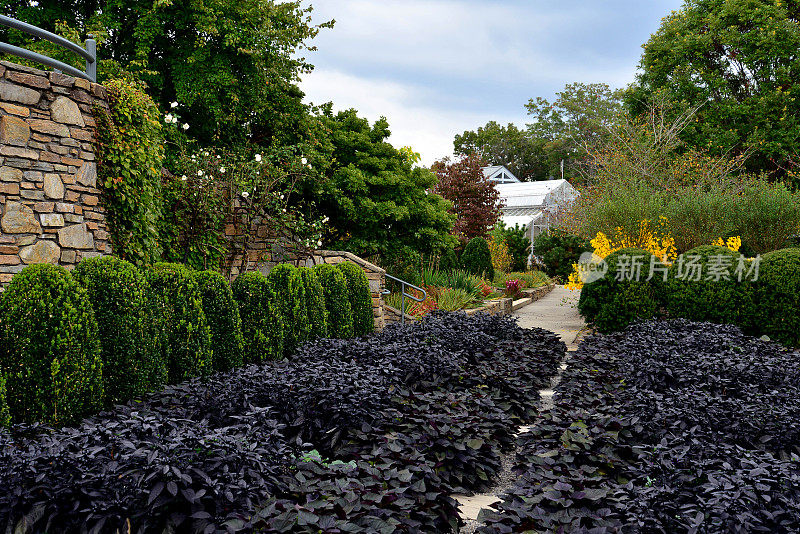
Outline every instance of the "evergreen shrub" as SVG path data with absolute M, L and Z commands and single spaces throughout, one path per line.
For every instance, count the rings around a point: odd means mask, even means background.
M 244 342 L 244 357 L 245 363 L 258 363 L 270 360 L 280 359 L 283 354 L 283 343 L 285 326 L 276 302 L 276 297 L 266 277 L 258 272 L 246 272 L 238 276 L 231 285 L 234 298 L 238 304 Z
M 305 291 L 302 279 L 295 266 L 287 264 L 279 264 L 272 268 L 267 278 L 275 295 L 275 303 L 282 318 L 284 327 L 283 348 L 283 355 L 286 356 L 294 352 L 297 346 L 302 342 L 308 339 L 310 329 L 307 315 L 305 299 Z
M 372 304 L 372 298 L 368 280 L 363 270 L 353 263 L 347 262 L 337 264 L 337 268 L 346 276 L 348 288 L 348 299 L 350 303 L 353 317 L 353 328 L 355 336 L 367 335 L 374 332 L 374 314 Z
M 153 349 L 153 342 L 146 337 L 147 305 L 147 284 L 143 275 L 133 264 L 112 256 L 84 259 L 72 272 L 73 278 L 85 291 L 93 309 L 97 324 L 103 364 L 103 384 L 107 405 L 124 402 L 142 394 L 159 389 L 164 383 L 158 379 L 164 376 L 166 362 Z
M 156 348 L 160 351 L 167 363 L 167 383 L 176 384 L 193 377 L 209 375 L 212 371 L 212 357 L 211 334 L 206 317 L 203 311 L 201 292 L 192 270 L 180 264 L 158 263 L 145 272 L 149 287 L 148 309 L 154 323 L 156 339 Z
M 353 337 L 353 312 L 348 296 L 347 280 L 341 270 L 331 265 L 321 264 L 313 267 L 323 289 L 328 320 L 328 336 L 335 338 L 348 338 Z
M 239 309 L 232 292 L 230 285 L 220 273 L 208 270 L 194 273 L 195 279 L 198 285 L 202 300 L 202 307 L 210 330 L 212 349 L 212 367 L 215 372 L 231 370 L 243 366 L 244 343 L 242 333 Z
M 471 273 L 489 280 L 494 280 L 494 269 L 492 263 L 490 250 L 488 244 L 484 238 L 476 237 L 468 242 L 461 257 L 461 261 L 464 269 Z
M 758 281 L 755 285 L 754 325 L 758 328 L 759 332 L 788 345 L 796 347 L 800 345 L 800 248 L 789 248 L 768 253 L 762 257 Z
M 81 288 L 63 267 L 46 264 L 28 266 L 15 276 L 0 298 L 0 336 L 2 343 L 0 354 L 0 373 L 6 376 L 6 397 L 12 421 L 28 423 L 41 422 L 54 425 L 69 423 L 100 407 L 103 401 L 102 360 L 96 320 L 85 290 Z
M 328 336 L 327 321 L 327 312 L 325 306 L 325 300 L 322 286 L 314 270 L 307 267 L 301 267 L 297 269 L 304 285 L 306 313 L 309 325 L 309 339 L 324 338 Z

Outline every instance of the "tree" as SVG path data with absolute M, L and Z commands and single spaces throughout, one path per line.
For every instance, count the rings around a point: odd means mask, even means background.
M 660 96 L 699 108 L 696 120 L 683 131 L 682 138 L 689 146 L 720 156 L 729 152 L 740 153 L 749 148 L 755 150 L 746 165 L 749 171 L 769 171 L 775 177 L 797 179 L 800 161 L 800 74 L 797 51 L 800 47 L 800 4 L 796 1 L 751 0 L 687 0 L 682 8 L 666 17 L 659 29 L 644 46 L 638 83 L 626 96 L 626 103 L 635 115 L 644 112 L 654 97 Z
M 390 130 L 385 117 L 371 124 L 352 109 L 334 114 L 329 105 L 323 108 L 317 118 L 325 128 L 325 139 L 309 160 L 314 162 L 315 179 L 302 183 L 307 204 L 315 204 L 320 213 L 329 217 L 328 229 L 323 239 L 325 247 L 350 251 L 361 256 L 378 256 L 388 264 L 398 257 L 417 254 L 434 254 L 446 248 L 453 240 L 449 236 L 455 218 L 448 213 L 449 203 L 439 195 L 429 193 L 437 178 L 428 170 L 414 165 L 415 154 L 410 150 L 398 150 L 389 143 Z
M 446 158 L 435 163 L 432 168 L 438 179 L 434 191 L 452 202 L 451 212 L 457 216 L 453 231 L 455 236 L 464 243 L 475 237 L 484 237 L 500 216 L 500 196 L 493 182 L 486 179 L 482 170 L 484 163 L 478 155 L 471 155 L 454 162 Z
M 189 125 L 189 133 L 204 144 L 227 144 L 253 141 L 263 146 L 294 144 L 303 138 L 309 109 L 302 102 L 303 94 L 297 86 L 300 76 L 313 68 L 302 55 L 302 51 L 314 49 L 307 44 L 324 27 L 331 27 L 332 23 L 310 24 L 311 7 L 303 7 L 300 1 L 252 0 L 158 1 L 148 0 L 41 0 L 37 3 L 20 0 L 0 0 L 0 12 L 80 41 L 88 33 L 94 33 L 98 39 L 100 66 L 98 74 L 101 80 L 122 75 L 133 76 L 148 83 L 150 95 L 165 109 L 174 101 L 178 102 L 178 110 Z M 54 50 L 51 44 L 34 44 L 45 47 L 58 58 L 82 65 L 72 53 Z M 18 32 L 9 32 L 13 43 L 28 45 L 33 39 Z
M 531 138 L 543 140 L 549 175 L 560 177 L 560 166 L 562 159 L 565 163 L 565 178 L 572 179 L 580 177 L 580 166 L 584 161 L 588 152 L 601 141 L 607 138 L 609 129 L 618 123 L 623 111 L 621 90 L 611 90 L 608 85 L 600 83 L 587 84 L 573 83 L 565 86 L 563 91 L 556 93 L 557 97 L 552 103 L 541 97 L 531 99 L 526 106 L 529 115 L 535 119 L 533 123 L 528 124 L 528 134 Z
M 543 139 L 533 137 L 513 124 L 502 126 L 494 121 L 492 121 L 474 131 L 466 131 L 460 135 L 456 135 L 454 142 L 454 151 L 457 156 L 467 156 L 471 154 L 477 154 L 487 163 L 493 165 L 504 165 L 521 180 L 538 180 L 547 179 L 549 170 L 547 163 L 547 156 L 544 149 L 547 142 Z

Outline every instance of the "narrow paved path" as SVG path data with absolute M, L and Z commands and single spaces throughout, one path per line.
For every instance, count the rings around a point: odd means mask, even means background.
M 580 292 L 569 290 L 559 285 L 541 299 L 515 312 L 520 328 L 542 328 L 556 333 L 567 346 L 567 354 L 558 375 L 552 378 L 550 389 L 540 391 L 541 403 L 540 410 L 549 410 L 552 406 L 553 388 L 559 383 L 561 371 L 565 369 L 571 352 L 577 350 L 580 335 L 586 328 L 586 324 L 576 308 Z M 513 481 L 511 470 L 515 453 L 510 453 L 503 458 L 503 472 L 500 477 L 500 483 L 494 488 L 486 493 L 472 496 L 454 495 L 459 504 L 462 517 L 465 521 L 465 526 L 460 530 L 461 534 L 472 534 L 479 525 L 477 518 L 481 508 L 488 508 L 493 502 L 498 502 Z M 519 433 L 528 431 L 530 427 L 521 427 Z
M 578 347 L 576 342 L 580 332 L 587 326 L 578 312 L 577 307 L 580 291 L 572 291 L 558 284 L 552 291 L 541 299 L 519 310 L 514 314 L 519 320 L 519 326 L 525 328 L 542 328 L 558 334 L 567 346 L 567 350 L 574 350 Z

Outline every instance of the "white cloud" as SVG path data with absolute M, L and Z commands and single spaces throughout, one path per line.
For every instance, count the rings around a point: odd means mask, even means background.
M 499 117 L 495 114 L 486 114 L 447 110 L 425 103 L 425 89 L 387 80 L 372 80 L 333 70 L 317 69 L 313 74 L 306 76 L 301 86 L 306 93 L 306 100 L 317 104 L 332 101 L 336 110 L 356 108 L 360 115 L 374 121 L 383 116 L 387 118 L 392 134 L 390 142 L 397 147 L 409 146 L 423 155 L 423 165 L 430 165 L 437 159 L 452 155 L 454 136 L 468 129 L 474 129 L 493 119 L 502 122 L 524 122 L 524 111 L 517 117 Z

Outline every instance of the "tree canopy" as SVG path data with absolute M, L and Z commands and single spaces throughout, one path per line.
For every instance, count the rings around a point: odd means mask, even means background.
M 686 0 L 683 7 L 666 17 L 659 29 L 644 46 L 638 83 L 626 96 L 626 102 L 634 114 L 642 113 L 656 95 L 661 95 L 672 101 L 699 108 L 695 122 L 687 127 L 682 136 L 688 145 L 721 155 L 731 150 L 741 153 L 750 148 L 753 152 L 747 163 L 748 171 L 768 171 L 776 178 L 796 178 L 800 161 L 800 58 L 800 2 L 779 0 Z
M 436 184 L 436 177 L 428 170 L 414 165 L 417 156 L 411 150 L 395 148 L 387 141 L 390 135 L 388 123 L 384 117 L 371 124 L 353 109 L 335 113 L 327 105 L 318 117 L 326 132 L 326 142 L 313 159 L 323 167 L 317 171 L 320 175 L 306 195 L 314 199 L 319 210 L 330 217 L 329 233 L 324 237 L 327 248 L 347 250 L 363 256 L 377 256 L 389 260 L 411 253 L 434 254 L 447 247 L 453 239 L 448 236 L 455 219 L 448 211 L 450 204 L 440 196 L 429 191 Z
M 454 142 L 454 151 L 457 156 L 479 155 L 482 160 L 493 165 L 504 165 L 521 180 L 532 180 L 543 179 L 547 177 L 549 170 L 545 148 L 546 140 L 531 137 L 527 131 L 520 129 L 512 123 L 504 126 L 492 121 L 474 131 L 466 131 L 462 134 L 456 136 Z

